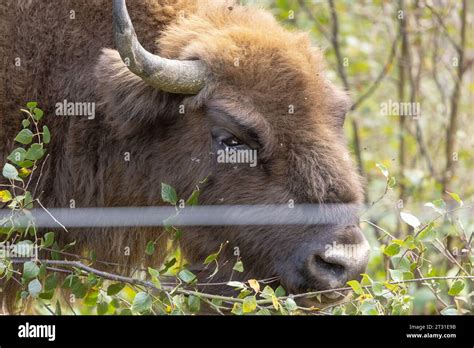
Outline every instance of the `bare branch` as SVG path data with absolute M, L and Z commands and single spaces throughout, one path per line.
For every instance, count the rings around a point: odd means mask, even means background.
M 331 41 L 331 35 L 324 26 L 321 25 L 318 20 L 313 14 L 311 10 L 307 5 L 305 0 L 298 0 L 299 3 L 301 8 L 306 12 L 308 16 L 313 22 L 317 28 L 320 33 L 329 41 Z
M 459 114 L 458 109 L 461 92 L 461 86 L 465 70 L 464 67 L 464 51 L 466 44 L 467 10 L 467 0 L 462 0 L 461 18 L 460 45 L 458 52 L 457 78 L 455 80 L 455 84 L 451 99 L 451 108 L 449 124 L 446 136 L 446 164 L 442 181 L 443 192 L 449 191 L 449 182 L 453 176 L 454 166 L 454 161 L 453 156 L 455 147 L 456 133 L 458 129 L 458 116 Z
M 352 106 L 351 109 L 353 111 L 357 109 L 362 103 L 376 91 L 379 85 L 385 77 L 390 69 L 397 51 L 398 43 L 400 39 L 400 35 L 398 35 L 393 42 L 391 48 L 390 53 L 385 64 L 383 68 L 371 86 L 367 90 L 367 91 L 360 96 Z

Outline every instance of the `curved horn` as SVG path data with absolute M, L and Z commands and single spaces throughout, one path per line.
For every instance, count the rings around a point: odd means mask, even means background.
M 126 7 L 125 0 L 113 0 L 113 27 L 116 46 L 119 53 L 122 59 L 128 67 L 130 71 L 139 76 L 151 85 L 159 89 L 167 92 L 183 94 L 197 94 L 205 85 L 207 74 L 207 70 L 204 64 L 198 60 L 175 60 L 163 58 L 157 55 L 153 55 L 142 47 L 138 40 Z

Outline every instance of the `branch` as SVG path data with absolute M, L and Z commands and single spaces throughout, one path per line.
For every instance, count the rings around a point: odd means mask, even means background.
M 344 68 L 343 61 L 338 40 L 339 28 L 338 16 L 335 7 L 333 0 L 328 0 L 331 15 L 332 23 L 331 21 L 332 31 L 331 42 L 334 49 L 337 61 L 337 67 L 339 75 L 343 82 L 345 89 L 349 92 L 350 88 L 346 73 Z
M 443 30 L 448 40 L 455 48 L 458 53 L 463 50 L 463 44 L 460 45 L 457 43 L 455 41 L 450 35 L 448 30 L 440 14 L 431 6 L 427 3 L 425 1 L 425 5 L 431 12 L 436 18 L 439 24 Z
M 331 14 L 332 22 L 331 24 L 332 28 L 331 43 L 335 51 L 336 58 L 337 62 L 337 68 L 338 74 L 342 81 L 346 90 L 346 91 L 350 91 L 350 87 L 344 67 L 342 57 L 338 40 L 339 28 L 338 16 L 335 7 L 333 0 L 328 0 L 329 5 Z M 354 150 L 355 154 L 360 175 L 363 177 L 366 177 L 365 172 L 363 165 L 358 124 L 354 117 L 351 122 L 353 132 L 354 144 Z M 365 198 L 366 202 L 368 199 L 368 195 L 366 192 Z
M 76 261 L 48 260 L 41 259 L 39 262 L 46 265 L 54 266 L 73 267 L 96 275 L 106 279 L 129 284 L 142 286 L 157 291 L 164 291 L 168 290 L 177 293 L 188 295 L 193 295 L 209 299 L 216 299 L 229 302 L 236 302 L 243 303 L 244 299 L 226 296 L 204 293 L 193 290 L 173 287 L 168 289 L 159 288 L 151 282 L 115 274 L 109 272 L 101 271 Z M 408 283 L 423 282 L 433 280 L 444 280 L 465 279 L 474 280 L 474 276 L 440 276 L 436 277 L 426 277 L 401 281 L 386 282 L 389 284 L 395 285 Z M 278 299 L 282 300 L 307 297 L 313 297 L 322 294 L 345 291 L 352 290 L 352 287 L 342 287 L 340 288 L 316 291 L 293 295 L 279 297 Z M 255 301 L 259 305 L 272 304 L 272 299 L 264 299 Z M 26 259 L 23 260 L 17 259 L 11 262 L 19 264 L 30 261 Z M 373 287 L 373 285 L 361 286 L 365 289 L 369 289 Z
M 400 33 L 395 39 L 392 44 L 390 53 L 386 63 L 374 82 L 367 90 L 364 94 L 362 94 L 352 106 L 350 111 L 353 111 L 359 107 L 363 101 L 372 95 L 375 91 L 381 82 L 385 77 L 390 69 L 391 66 L 396 55 L 398 43 L 400 39 Z
M 406 74 L 410 67 L 408 66 L 409 58 L 407 26 L 407 21 L 405 17 L 407 15 L 405 7 L 404 0 L 398 0 L 398 7 L 402 14 L 402 16 L 399 20 L 399 34 L 401 37 L 401 49 L 400 58 L 398 64 L 398 72 L 399 76 L 397 90 L 399 102 L 405 102 L 405 88 Z M 405 156 L 406 158 L 405 149 L 405 117 L 399 116 L 399 123 L 398 135 L 399 143 L 399 150 L 398 154 L 399 172 L 400 176 L 403 177 L 405 169 Z M 399 186 L 399 199 L 404 201 L 405 197 L 405 185 L 403 181 L 400 181 Z M 397 227 L 397 231 L 401 231 L 402 227 L 398 219 Z
M 466 70 L 464 68 L 464 51 L 466 44 L 467 0 L 462 0 L 461 19 L 461 43 L 458 52 L 458 56 L 457 77 L 455 80 L 455 84 L 451 99 L 451 108 L 449 125 L 447 130 L 446 153 L 446 165 L 442 181 L 443 193 L 450 189 L 448 187 L 450 181 L 453 176 L 454 165 L 453 154 L 455 146 L 455 140 L 458 127 L 458 109 L 461 92 L 461 88 L 463 76 Z
M 419 90 L 421 78 L 421 74 L 423 65 L 423 54 L 421 45 L 418 45 L 417 49 L 419 66 L 417 73 L 415 78 L 413 75 L 412 67 L 413 61 L 409 46 L 406 53 L 407 60 L 406 73 L 408 74 L 411 91 L 410 96 L 410 102 L 414 105 L 416 101 Z M 422 129 L 420 125 L 419 118 L 420 115 L 416 115 L 415 120 L 415 137 L 419 145 L 420 151 L 421 156 L 425 159 L 430 174 L 433 178 L 437 177 L 433 167 L 433 163 L 431 159 L 427 148 L 425 143 Z M 419 12 L 415 8 L 415 16 L 416 25 L 420 27 L 420 23 Z M 421 42 L 420 34 L 417 32 L 418 38 Z M 418 2 L 414 5 L 418 7 Z
M 298 0 L 299 3 L 301 8 L 306 12 L 309 18 L 313 21 L 317 28 L 320 33 L 329 41 L 331 41 L 331 34 L 319 23 L 318 19 L 314 16 L 312 12 L 308 7 L 305 1 L 306 0 Z

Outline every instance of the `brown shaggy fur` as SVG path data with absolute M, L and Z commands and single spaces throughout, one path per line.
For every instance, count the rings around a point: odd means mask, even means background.
M 113 48 L 111 0 L 48 0 L 5 0 L 0 6 L 0 58 L 0 164 L 13 147 L 12 138 L 20 128 L 21 115 L 18 111 L 28 100 L 36 100 L 45 111 L 45 122 L 50 126 L 53 141 L 48 146 L 49 158 L 43 174 L 40 199 L 47 207 L 68 207 L 71 199 L 80 207 L 160 205 L 161 181 L 174 186 L 180 196 L 187 197 L 199 180 L 209 177 L 200 197 L 200 204 L 223 204 L 286 203 L 291 198 L 297 203 L 337 202 L 356 203 L 362 200 L 362 185 L 351 161 L 345 159 L 347 151 L 341 126 L 349 104 L 347 96 L 331 85 L 324 75 L 322 53 L 312 48 L 307 34 L 289 32 L 281 27 L 268 12 L 222 0 L 128 0 L 128 8 L 140 41 L 149 50 L 169 58 L 202 59 L 210 69 L 209 83 L 198 95 L 185 97 L 155 90 L 129 71 Z M 233 260 L 232 248 L 239 245 L 246 270 L 241 279 L 268 277 L 276 274 L 288 280 L 284 263 L 295 251 L 297 246 L 315 237 L 316 229 L 307 227 L 269 226 L 231 226 L 219 228 L 186 228 L 180 242 L 186 257 L 191 263 L 200 263 L 226 240 L 230 242 L 222 257 Z M 145 261 L 157 265 L 162 261 L 166 238 L 161 228 L 151 228 L 74 230 L 60 234 L 63 241 L 78 240 L 76 252 L 94 247 L 99 259 L 137 266 Z M 209 154 L 212 148 L 211 127 L 218 125 L 231 128 L 234 121 L 255 129 L 260 143 L 259 164 L 256 168 L 216 165 Z M 54 104 L 64 101 L 97 102 L 96 118 L 54 116 Z M 159 240 L 158 252 L 146 261 L 143 252 L 148 240 Z M 229 263 L 217 278 L 227 281 L 233 261 Z M 333 240 L 344 239 L 344 232 L 333 232 Z M 179 104 L 185 105 L 185 115 L 178 114 Z M 239 128 L 236 133 L 244 139 L 249 136 Z M 131 162 L 124 161 L 124 152 L 131 153 Z M 131 256 L 123 255 L 126 246 L 131 247 Z M 21 59 L 21 67 L 13 65 L 17 57 Z M 76 19 L 70 19 L 70 11 L 74 11 Z M 294 115 L 288 112 L 290 106 L 294 108 Z

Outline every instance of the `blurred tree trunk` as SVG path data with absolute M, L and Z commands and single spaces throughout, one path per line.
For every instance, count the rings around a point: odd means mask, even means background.
M 398 103 L 403 103 L 405 100 L 405 94 L 406 76 L 409 60 L 407 59 L 408 51 L 408 43 L 406 27 L 406 14 L 404 0 L 398 0 L 398 6 L 399 34 L 401 38 L 401 51 L 398 63 L 398 84 L 397 88 L 398 94 Z M 404 181 L 405 163 L 405 116 L 399 114 L 399 128 L 398 132 L 399 146 L 398 158 L 399 166 L 399 176 L 402 180 L 399 180 L 399 201 L 403 205 L 405 205 L 405 191 L 406 189 Z M 402 225 L 398 219 L 396 232 L 400 234 L 402 233 Z
M 442 179 L 442 191 L 446 198 L 446 191 L 450 190 L 449 186 L 452 178 L 454 176 L 455 164 L 457 160 L 456 143 L 456 135 L 458 128 L 459 100 L 460 100 L 462 82 L 464 73 L 467 69 L 464 69 L 464 55 L 466 43 L 466 27 L 467 5 L 467 0 L 462 0 L 461 16 L 460 14 L 461 20 L 460 43 L 455 46 L 458 56 L 452 64 L 457 63 L 456 75 L 454 87 L 450 103 L 450 113 L 449 122 L 446 135 L 446 146 L 445 150 L 446 160 L 446 164 Z

